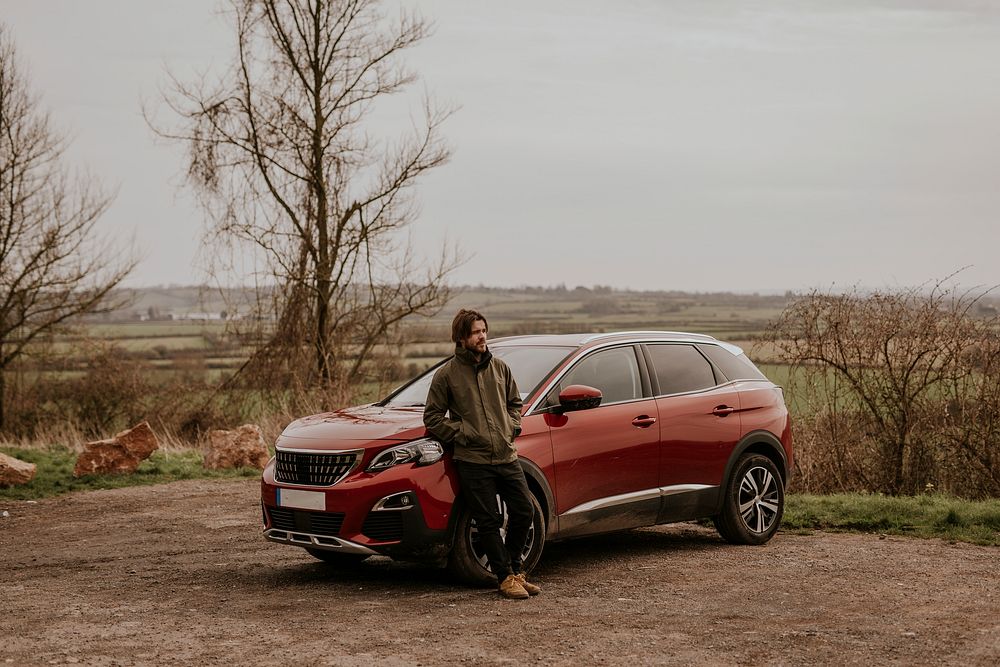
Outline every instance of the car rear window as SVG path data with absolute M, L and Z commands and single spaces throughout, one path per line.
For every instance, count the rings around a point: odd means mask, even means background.
M 522 399 L 527 398 L 537 387 L 569 354 L 575 348 L 565 347 L 520 346 L 499 346 L 490 350 L 493 355 L 503 360 L 511 370 Z M 439 363 L 385 401 L 384 405 L 400 407 L 405 406 L 423 406 Z
M 766 376 L 761 373 L 744 354 L 736 355 L 720 346 L 703 344 L 697 346 L 722 372 L 730 380 L 752 379 L 757 380 L 767 380 Z
M 656 376 L 659 386 L 659 395 L 676 394 L 710 388 L 717 384 L 711 365 L 693 346 L 684 344 L 663 344 L 661 345 L 648 345 L 647 348 L 654 366 Z

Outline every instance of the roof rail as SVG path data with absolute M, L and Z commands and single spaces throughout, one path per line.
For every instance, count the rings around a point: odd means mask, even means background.
M 613 332 L 597 334 L 585 338 L 580 344 L 584 344 L 607 337 L 635 335 L 660 335 L 686 338 L 691 339 L 711 341 L 716 341 L 717 339 L 709 335 L 675 331 L 623 331 L 619 332 Z
M 537 334 L 521 334 L 519 335 L 514 335 L 506 336 L 495 338 L 490 339 L 491 344 L 492 343 L 508 341 L 516 339 L 525 338 L 530 338 L 537 337 Z

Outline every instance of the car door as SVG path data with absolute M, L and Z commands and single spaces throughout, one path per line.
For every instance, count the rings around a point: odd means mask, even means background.
M 782 390 L 776 386 L 741 352 L 733 353 L 717 345 L 697 344 L 698 349 L 710 359 L 715 367 L 720 370 L 739 392 L 740 400 L 740 422 L 743 435 L 755 431 L 767 431 L 785 443 L 789 442 L 789 423 Z
M 659 494 L 657 487 L 660 450 L 656 406 L 644 365 L 640 363 L 637 346 L 627 345 L 594 351 L 571 367 L 547 395 L 546 406 L 558 406 L 558 392 L 571 385 L 586 385 L 599 389 L 603 395 L 601 406 L 594 408 L 558 414 L 552 411 L 545 417 L 550 429 L 554 464 L 555 492 L 560 536 L 620 529 L 654 523 L 658 512 Z
M 693 345 L 678 343 L 646 344 L 643 349 L 651 365 L 650 377 L 654 388 L 659 419 L 660 454 L 659 483 L 664 499 L 664 511 L 661 521 L 698 513 L 700 505 L 711 505 L 717 497 L 727 461 L 741 435 L 739 393 Z

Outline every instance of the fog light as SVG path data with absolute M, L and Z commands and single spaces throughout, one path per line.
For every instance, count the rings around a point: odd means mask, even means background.
M 372 511 L 398 511 L 411 509 L 414 505 L 414 500 L 410 491 L 390 495 L 385 497 L 380 500 L 373 506 Z

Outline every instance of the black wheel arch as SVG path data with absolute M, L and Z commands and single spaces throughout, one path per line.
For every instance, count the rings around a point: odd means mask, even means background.
M 789 473 L 785 453 L 779 438 L 769 431 L 763 430 L 757 430 L 746 434 L 734 448 L 727 462 L 722 481 L 722 489 L 728 488 L 728 483 L 733 470 L 740 457 L 747 453 L 756 453 L 767 457 L 774 463 L 781 475 L 783 487 L 787 486 Z M 726 493 L 722 491 L 719 495 L 716 508 L 716 513 L 721 512 Z
M 554 521 L 555 501 L 549 484 L 542 470 L 533 462 L 527 459 L 519 458 L 519 462 L 525 475 L 529 490 L 537 499 L 542 509 L 546 528 L 546 533 L 550 535 L 554 532 Z

